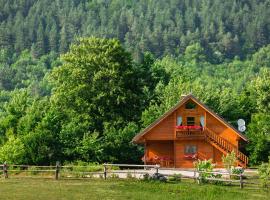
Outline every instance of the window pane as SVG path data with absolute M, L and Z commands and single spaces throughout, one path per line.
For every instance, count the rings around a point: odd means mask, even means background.
M 187 125 L 190 126 L 195 125 L 195 117 L 187 117 Z
M 196 154 L 197 152 L 197 146 L 193 145 L 188 145 L 186 146 L 185 147 L 185 154 Z

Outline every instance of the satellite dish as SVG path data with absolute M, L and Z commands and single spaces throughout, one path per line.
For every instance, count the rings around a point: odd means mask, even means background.
M 242 126 L 238 126 L 238 130 L 241 132 L 244 132 L 246 130 L 246 126 L 244 125 Z
M 237 121 L 239 128 L 241 126 L 245 126 L 245 121 L 242 119 L 238 119 L 238 121 Z

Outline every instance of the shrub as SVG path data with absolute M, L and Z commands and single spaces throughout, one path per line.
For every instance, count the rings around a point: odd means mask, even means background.
M 235 165 L 236 161 L 237 160 L 236 155 L 234 151 L 230 152 L 232 153 L 227 153 L 227 155 L 225 156 L 223 155 L 222 157 L 222 161 L 224 165 L 224 167 L 228 170 L 229 174 L 231 172 L 231 168 Z
M 167 180 L 167 178 L 163 175 L 159 173 L 155 173 L 151 176 L 150 176 L 149 180 L 158 181 L 162 182 L 166 182 Z
M 199 180 L 203 183 L 209 182 L 207 180 L 207 178 L 215 178 L 215 175 L 208 172 L 212 172 L 214 167 L 214 164 L 212 164 L 212 159 L 208 159 L 210 160 L 199 160 L 195 162 L 194 163 L 195 168 L 196 168 L 199 173 Z
M 150 175 L 147 173 L 143 175 L 143 179 L 144 181 L 148 181 L 150 179 Z
M 119 177 L 119 175 L 117 174 L 112 173 L 109 177 L 109 178 L 118 179 Z
M 81 161 L 77 161 L 69 163 L 64 163 L 64 165 L 65 167 L 61 169 L 61 171 L 63 174 L 63 176 L 69 176 L 71 175 L 79 178 L 80 177 L 91 177 L 88 172 L 102 172 L 103 170 L 103 165 L 100 164 L 95 162 L 90 163 Z
M 168 180 L 170 182 L 181 182 L 182 175 L 180 174 L 174 174 L 170 176 L 169 175 Z
M 133 177 L 131 172 L 127 172 L 126 178 L 129 179 L 134 179 L 136 177 Z
M 210 160 L 199 160 L 195 162 L 194 161 L 194 165 L 198 172 L 199 171 L 204 171 L 209 172 L 213 171 L 214 165 L 213 163 L 212 165 L 212 159 L 208 159 Z
M 76 161 L 78 162 L 74 163 L 73 167 L 73 171 L 80 172 L 96 172 L 101 171 L 103 170 L 103 166 L 98 163 L 89 163 L 81 161 Z
M 39 169 L 35 166 L 32 166 L 27 169 L 29 170 L 31 175 L 37 175 L 38 173 L 38 171 L 34 171 Z
M 221 179 L 222 178 L 222 174 L 211 174 L 210 177 L 216 179 Z M 217 185 L 222 185 L 225 183 L 223 181 L 217 180 L 212 180 L 211 182 Z
M 262 187 L 266 188 L 269 187 L 270 183 L 270 157 L 269 155 L 269 159 L 268 163 L 262 163 L 258 170 L 259 170 L 259 175 Z
M 99 173 L 99 178 L 102 179 L 104 179 L 104 175 L 100 174 Z
M 241 167 L 232 167 L 231 170 L 231 174 L 233 174 L 229 177 L 232 179 L 239 180 L 240 179 L 239 175 L 244 173 L 244 169 Z

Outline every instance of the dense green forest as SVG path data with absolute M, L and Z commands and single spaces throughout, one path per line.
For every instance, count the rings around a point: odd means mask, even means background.
M 0 0 L 0 47 L 9 49 L 13 52 L 20 52 L 26 49 L 31 49 L 33 55 L 37 57 L 53 51 L 57 53 L 62 53 L 66 52 L 70 43 L 78 36 L 93 36 L 111 38 L 118 38 L 136 60 L 141 60 L 144 51 L 151 51 L 157 58 L 166 55 L 178 55 L 184 52 L 187 46 L 198 42 L 203 46 L 209 59 L 213 62 L 221 62 L 225 59 L 237 56 L 244 58 L 270 42 L 270 4 L 269 0 L 204 0 L 200 1 L 194 0 L 140 0 L 136 1 L 128 0 Z
M 46 0 L 0 0 L 0 162 L 31 164 L 50 164 L 58 160 L 62 162 L 69 161 L 139 163 L 142 155 L 142 147 L 129 143 L 135 134 L 145 127 L 179 101 L 181 95 L 191 92 L 234 126 L 239 118 L 245 119 L 248 125 L 246 133 L 250 140 L 243 151 L 250 156 L 251 164 L 258 164 L 268 159 L 270 152 L 270 34 L 270 1 L 265 0 L 247 1 L 236 0 L 222 1 L 205 0 L 201 1 L 179 0 L 140 1 L 104 0 Z

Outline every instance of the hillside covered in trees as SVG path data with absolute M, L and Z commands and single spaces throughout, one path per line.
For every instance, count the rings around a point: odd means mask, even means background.
M 266 0 L 246 1 L 235 0 L 223 1 L 205 0 L 201 1 L 177 0 L 128 1 L 120 0 L 46 0 L 0 0 L 0 162 L 23 164 L 50 164 L 58 160 L 62 162 L 69 161 L 139 163 L 142 155 L 141 147 L 131 144 L 131 140 L 135 134 L 148 125 L 177 102 L 182 94 L 192 93 L 235 126 L 238 118 L 244 118 L 248 125 L 246 133 L 250 141 L 242 150 L 249 155 L 252 164 L 257 164 L 267 160 L 270 153 L 270 34 L 270 2 Z
M 78 36 L 93 36 L 111 38 L 118 38 L 136 60 L 142 59 L 143 52 L 150 51 L 157 57 L 161 57 L 165 55 L 178 55 L 184 52 L 187 46 L 199 42 L 205 50 L 208 58 L 213 62 L 221 62 L 225 59 L 237 56 L 244 58 L 270 42 L 270 17 L 270 0 L 204 0 L 200 1 L 194 0 L 140 0 L 136 1 L 128 0 L 0 0 L 0 48 L 5 48 L 18 53 L 26 49 L 31 49 L 33 55 L 37 57 L 53 51 L 57 53 L 63 53 L 67 51 L 70 43 Z

